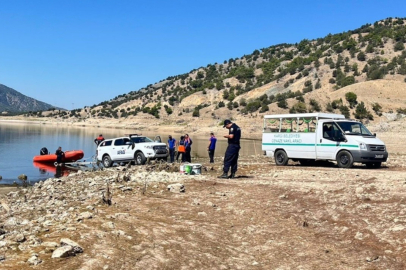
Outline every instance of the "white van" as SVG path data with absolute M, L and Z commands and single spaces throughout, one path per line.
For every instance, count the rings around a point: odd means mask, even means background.
M 324 113 L 304 113 L 300 114 L 291 114 L 269 115 L 264 115 L 264 124 L 262 140 L 262 149 L 267 156 L 274 156 L 276 165 L 286 165 L 289 159 L 295 161 L 299 161 L 302 165 L 308 164 L 316 160 L 333 160 L 337 161 L 338 166 L 342 168 L 351 168 L 354 162 L 362 163 L 371 168 L 379 168 L 383 162 L 387 160 L 388 154 L 384 143 L 368 130 L 362 123 L 353 120 L 345 119 L 344 115 Z

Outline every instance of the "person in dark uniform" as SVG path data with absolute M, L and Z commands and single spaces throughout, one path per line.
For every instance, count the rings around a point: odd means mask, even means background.
M 239 154 L 240 147 L 241 129 L 234 123 L 233 123 L 228 119 L 224 121 L 224 127 L 229 129 L 229 134 L 223 137 L 228 139 L 228 145 L 227 149 L 225 153 L 223 170 L 223 174 L 219 178 L 235 178 L 235 174 L 237 170 L 237 165 Z M 232 175 L 228 176 L 228 172 L 231 167 L 231 174 Z
M 64 156 L 64 152 L 63 152 L 61 147 L 57 147 L 59 148 L 57 149 L 55 155 L 57 156 L 57 160 L 58 166 L 62 163 L 62 160 Z

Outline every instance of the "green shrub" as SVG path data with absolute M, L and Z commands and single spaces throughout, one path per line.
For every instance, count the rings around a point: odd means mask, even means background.
M 357 95 L 355 93 L 351 92 L 347 92 L 345 95 L 346 100 L 349 102 L 351 108 L 353 108 L 357 103 Z
M 339 107 L 341 114 L 343 114 L 346 118 L 350 118 L 350 112 L 348 107 L 343 105 L 341 107 L 340 105 L 340 109 Z
M 365 61 L 366 59 L 365 53 L 361 51 L 362 52 L 358 53 L 357 58 L 359 61 Z
M 398 42 L 394 45 L 394 49 L 395 53 L 397 51 L 401 51 L 405 49 L 405 47 L 403 43 L 403 42 L 400 41 Z

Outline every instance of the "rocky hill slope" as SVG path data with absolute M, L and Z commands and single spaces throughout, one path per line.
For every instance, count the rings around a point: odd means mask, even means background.
M 193 122 L 199 124 L 216 126 L 226 118 L 232 118 L 241 122 L 270 113 L 307 112 L 318 111 L 340 113 L 352 118 L 370 121 L 379 121 L 384 113 L 404 114 L 406 110 L 406 18 L 389 18 L 371 24 L 367 24 L 357 29 L 312 40 L 305 39 L 295 44 L 280 44 L 257 50 L 251 54 L 198 68 L 188 73 L 171 77 L 136 91 L 121 95 L 92 107 L 66 112 L 55 111 L 44 114 L 58 119 L 76 118 L 80 121 L 91 119 L 117 119 L 141 124 L 146 122 L 176 125 Z
M 17 113 L 35 111 L 45 111 L 56 107 L 51 105 L 37 100 L 24 95 L 17 91 L 11 88 L 4 85 L 0 84 L 0 113 L 6 114 L 13 113 Z

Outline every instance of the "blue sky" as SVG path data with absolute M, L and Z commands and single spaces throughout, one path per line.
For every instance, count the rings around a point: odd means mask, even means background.
M 255 50 L 282 43 L 296 43 L 305 38 L 311 39 L 355 29 L 365 24 L 390 17 L 406 17 L 404 1 L 389 0 L 385 1 L 368 0 L 290 1 L 253 0 L 215 1 L 175 1 L 138 1 L 104 0 L 92 1 L 82 0 L 22 1 L 18 0 L 6 1 L 0 0 L 0 83 L 38 100 L 68 109 L 90 106 L 157 82 L 170 76 L 186 73 L 193 69 L 249 54 Z

